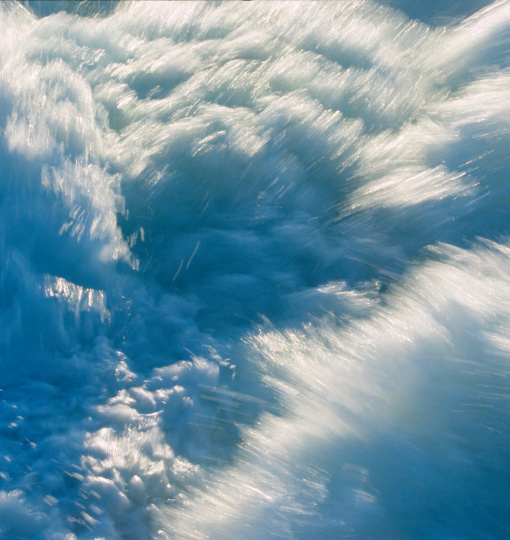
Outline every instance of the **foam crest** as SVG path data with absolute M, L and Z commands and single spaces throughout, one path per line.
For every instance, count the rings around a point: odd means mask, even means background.
M 249 340 L 264 372 L 264 381 L 276 390 L 282 401 L 281 414 L 261 416 L 256 428 L 246 430 L 234 467 L 213 478 L 207 489 L 184 513 L 172 510 L 173 534 L 181 538 L 199 538 L 214 531 L 211 536 L 247 535 L 248 539 L 285 530 L 289 536 L 305 534 L 299 515 L 313 515 L 314 527 L 326 536 L 354 529 L 362 533 L 412 536 L 420 531 L 421 523 L 397 523 L 393 510 L 385 505 L 384 492 L 396 480 L 400 490 L 409 488 L 423 494 L 420 510 L 426 523 L 434 523 L 435 497 L 457 498 L 448 486 L 452 479 L 470 484 L 477 478 L 464 470 L 468 461 L 474 468 L 477 454 L 489 451 L 494 435 L 503 437 L 508 408 L 493 409 L 493 400 L 501 400 L 508 390 L 497 384 L 499 364 L 510 352 L 497 336 L 510 314 L 510 283 L 507 273 L 509 250 L 507 246 L 489 245 L 471 252 L 442 247 L 436 250 L 442 261 L 431 262 L 415 272 L 388 299 L 388 305 L 375 312 L 368 320 L 355 322 L 342 331 L 331 321 L 299 331 L 262 331 Z M 485 509 L 465 523 L 465 514 L 459 513 L 453 526 L 458 530 L 483 532 L 491 525 L 481 517 Z M 421 458 L 423 439 L 433 433 L 442 433 L 437 453 Z M 452 468 L 446 477 L 426 480 L 426 467 L 444 467 Z M 402 517 L 414 514 L 413 502 L 400 501 L 397 512 Z M 333 508 L 355 497 L 356 503 L 343 508 L 341 521 Z M 399 474 L 403 469 L 409 472 L 423 458 L 422 466 L 405 481 Z M 492 465 L 497 473 L 506 476 L 503 463 L 498 460 Z M 436 522 L 434 532 L 441 535 L 448 531 Z M 379 459 L 383 459 L 385 470 L 381 473 Z M 479 432 L 480 425 L 486 426 L 483 437 Z M 404 443 L 405 453 L 395 450 Z

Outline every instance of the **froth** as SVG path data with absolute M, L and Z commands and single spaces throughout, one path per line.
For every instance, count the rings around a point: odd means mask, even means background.
M 89 17 L 58 11 L 40 19 L 15 2 L 0 4 L 0 104 L 2 119 L 0 205 L 0 373 L 1 379 L 0 534 L 8 538 L 184 538 L 337 537 L 502 536 L 508 529 L 508 409 L 507 363 L 510 344 L 505 332 L 510 316 L 509 252 L 507 239 L 510 9 L 501 0 L 453 24 L 439 26 L 412 19 L 384 3 L 367 0 L 337 3 L 277 3 L 121 2 L 113 12 Z

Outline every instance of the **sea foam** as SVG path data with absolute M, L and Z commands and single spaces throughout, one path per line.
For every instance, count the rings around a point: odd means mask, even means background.
M 327 538 L 501 538 L 509 535 L 509 398 L 510 248 L 507 216 L 510 124 L 510 4 L 506 1 L 438 2 L 435 8 L 413 0 L 354 0 L 346 2 L 238 2 L 0 3 L 0 162 L 0 537 L 8 539 Z

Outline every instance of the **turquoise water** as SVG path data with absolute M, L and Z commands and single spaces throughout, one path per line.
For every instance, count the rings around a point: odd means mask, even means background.
M 510 534 L 509 381 L 510 337 L 509 148 L 510 136 L 510 2 L 353 0 L 342 2 L 1 2 L 0 12 L 0 539 L 111 539 L 506 538 Z

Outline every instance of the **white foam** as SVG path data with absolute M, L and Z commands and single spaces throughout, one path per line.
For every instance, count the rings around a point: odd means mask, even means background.
M 113 12 L 91 18 L 61 11 L 39 19 L 17 3 L 0 3 L 0 88 L 2 177 L 0 184 L 0 434 L 0 534 L 8 538 L 294 538 L 354 536 L 387 538 L 503 536 L 508 529 L 507 418 L 510 299 L 508 231 L 509 3 L 500 0 L 460 21 L 439 27 L 413 20 L 384 2 L 355 0 L 341 3 L 296 3 L 121 2 Z

